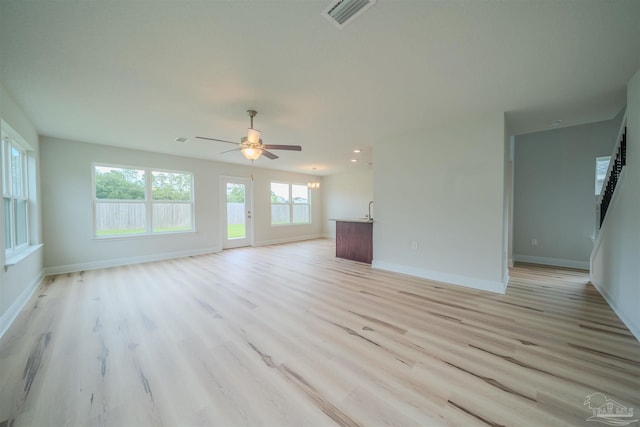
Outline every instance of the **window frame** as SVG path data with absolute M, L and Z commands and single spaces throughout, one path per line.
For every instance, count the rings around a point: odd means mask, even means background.
M 150 225 L 152 234 L 170 234 L 195 232 L 195 225 L 194 221 L 195 217 L 194 190 L 194 177 L 192 172 L 171 170 L 155 168 L 150 168 L 145 171 L 145 177 L 148 173 L 149 178 L 147 184 L 148 193 L 151 199 L 151 210 L 149 213 L 151 220 Z M 153 208 L 154 204 L 168 204 L 166 203 L 190 205 L 190 230 L 161 231 L 153 231 Z M 178 200 L 156 199 L 153 198 L 153 172 L 188 175 L 190 179 L 190 195 L 189 200 Z
M 9 219 L 5 215 L 3 227 L 7 228 L 6 225 L 7 219 L 9 223 L 10 244 L 8 248 L 5 234 L 5 257 L 8 258 L 20 253 L 29 248 L 30 244 L 30 214 L 29 191 L 28 158 L 29 149 L 20 143 L 20 138 L 15 135 L 3 122 L 0 134 L 0 138 L 2 145 L 0 148 L 2 165 L 2 185 L 3 207 L 5 198 L 9 200 Z M 18 202 L 24 202 L 25 207 L 24 214 L 25 239 L 23 243 L 18 244 L 16 240 L 17 228 L 16 207 Z M 14 181 L 12 156 L 11 151 L 14 149 L 19 152 L 20 183 L 21 188 L 16 190 Z
M 93 237 L 98 240 L 107 239 L 125 239 L 154 236 L 169 235 L 192 233 L 196 232 L 195 220 L 194 174 L 190 171 L 186 171 L 118 164 L 105 163 L 101 162 L 92 162 L 92 171 L 93 231 Z M 96 193 L 96 168 L 99 167 L 135 170 L 142 171 L 144 183 L 144 199 L 98 199 Z M 144 232 L 138 232 L 107 235 L 98 234 L 97 225 L 97 207 L 98 203 L 124 203 L 138 203 L 144 205 Z M 165 203 L 185 204 L 190 206 L 190 229 L 170 231 L 154 231 L 153 213 L 155 204 L 167 204 Z M 153 173 L 167 173 L 188 175 L 190 179 L 190 196 L 189 200 L 177 200 L 153 199 Z
M 607 162 L 607 172 L 611 161 L 611 156 L 600 156 L 595 158 L 595 195 L 600 196 L 604 187 L 606 178 L 606 170 L 602 180 L 598 179 L 599 177 L 598 172 L 600 163 Z
M 312 224 L 312 208 L 311 191 L 309 191 L 308 185 L 294 182 L 274 181 L 270 181 L 270 207 L 271 205 L 270 214 L 271 215 L 270 222 L 272 227 L 307 225 Z M 271 197 L 273 183 L 278 184 L 283 184 L 288 186 L 288 203 L 274 203 Z M 272 208 L 274 205 L 279 206 L 289 206 L 289 222 L 285 223 L 273 223 L 273 210 Z M 307 203 L 295 203 L 293 197 L 293 186 L 298 186 L 305 187 L 307 192 Z M 294 206 L 308 206 L 308 218 L 306 222 L 294 222 Z

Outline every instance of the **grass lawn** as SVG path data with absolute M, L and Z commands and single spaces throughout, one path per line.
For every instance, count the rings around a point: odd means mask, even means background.
M 245 224 L 228 224 L 227 229 L 227 238 L 229 239 L 238 238 L 242 238 L 246 237 L 245 226 Z
M 245 224 L 229 224 L 227 231 L 227 239 L 242 238 L 246 237 Z M 123 235 L 140 234 L 146 231 L 143 229 L 130 229 L 128 230 L 107 230 L 97 231 L 97 236 Z M 189 231 L 189 228 L 179 227 L 175 227 L 171 228 L 167 227 L 168 228 L 160 228 L 152 230 L 155 232 L 166 232 L 185 231 Z
M 137 234 L 144 233 L 146 229 L 124 229 L 122 230 L 105 230 L 97 231 L 96 235 L 101 236 L 118 235 Z

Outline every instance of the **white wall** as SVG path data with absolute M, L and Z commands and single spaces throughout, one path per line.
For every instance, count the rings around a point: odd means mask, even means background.
M 4 268 L 0 269 L 0 336 L 3 334 L 22 308 L 38 285 L 42 277 L 42 248 L 38 246 L 42 241 L 41 228 L 40 194 L 38 169 L 39 157 L 39 142 L 37 132 L 25 114 L 4 87 L 0 83 L 0 120 L 11 127 L 32 149 L 28 154 L 28 169 L 31 170 L 29 184 L 30 202 L 29 200 L 30 214 L 29 222 L 30 232 L 29 239 L 35 250 L 5 271 Z M 0 266 L 6 265 L 5 251 L 0 250 Z M 0 227 L 0 242 L 4 242 L 4 227 Z M 4 211 L 0 209 L 0 223 L 4 224 Z
M 591 256 L 591 278 L 592 282 L 635 336 L 640 340 L 640 190 L 640 129 L 640 69 L 629 82 L 627 90 L 627 164 L 606 215 L 605 220 L 597 238 Z
M 108 146 L 43 137 L 41 143 L 41 164 L 44 222 L 44 265 L 47 273 L 55 273 L 212 252 L 221 251 L 221 213 L 220 176 L 248 177 L 254 175 L 253 195 L 254 203 L 254 244 L 261 245 L 321 237 L 322 227 L 322 195 L 312 196 L 312 224 L 274 227 L 270 226 L 270 181 L 275 180 L 306 184 L 311 176 L 279 171 L 126 149 Z M 92 162 L 194 172 L 195 218 L 196 232 L 159 236 L 142 236 L 133 238 L 93 239 Z
M 516 136 L 515 142 L 514 261 L 520 261 L 585 269 L 589 269 L 589 257 L 592 249 L 596 223 L 594 182 L 596 157 L 610 155 L 614 145 L 622 114 L 612 120 Z M 532 244 L 532 239 L 536 239 L 537 245 Z
M 352 219 L 361 218 L 368 214 L 368 206 L 370 201 L 373 200 L 373 171 L 371 167 L 360 168 L 324 177 L 322 184 L 323 192 L 324 196 L 323 201 L 324 217 L 325 219 L 323 232 L 326 237 L 335 238 L 335 221 L 330 221 L 330 219 Z M 372 216 L 375 218 L 374 212 L 375 204 L 372 207 Z
M 496 292 L 505 292 L 507 278 L 503 270 L 504 245 L 505 139 L 505 120 L 503 112 L 478 116 L 460 117 L 437 129 L 429 129 L 419 134 L 404 135 L 393 141 L 385 141 L 375 146 L 374 197 L 376 205 L 374 230 L 373 267 Z

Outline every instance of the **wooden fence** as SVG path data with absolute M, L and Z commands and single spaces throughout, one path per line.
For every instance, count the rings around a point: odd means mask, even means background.
M 232 224 L 245 224 L 246 218 L 246 214 L 245 203 L 227 203 L 227 224 L 231 225 Z
M 96 205 L 96 231 L 99 233 L 122 232 L 127 230 L 140 232 L 146 230 L 146 211 L 144 203 L 121 202 L 110 203 L 98 202 Z M 191 204 L 187 203 L 153 203 L 152 224 L 154 230 L 180 230 L 191 229 L 192 219 L 191 208 Z
M 96 231 L 100 234 L 105 234 L 129 231 L 142 232 L 146 231 L 146 214 L 145 203 L 127 202 L 96 202 Z M 192 220 L 191 203 L 153 203 L 152 224 L 154 230 L 180 230 L 191 229 Z M 246 208 L 244 203 L 227 203 L 227 224 L 246 224 Z M 271 224 L 277 224 L 290 223 L 290 210 L 289 205 L 271 205 Z M 294 205 L 293 217 L 293 223 L 306 223 L 309 219 L 309 205 Z

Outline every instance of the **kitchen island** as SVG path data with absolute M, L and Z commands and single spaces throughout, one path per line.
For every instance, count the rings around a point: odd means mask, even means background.
M 336 223 L 336 257 L 367 263 L 371 264 L 373 256 L 372 235 L 373 221 L 368 219 L 333 219 Z

